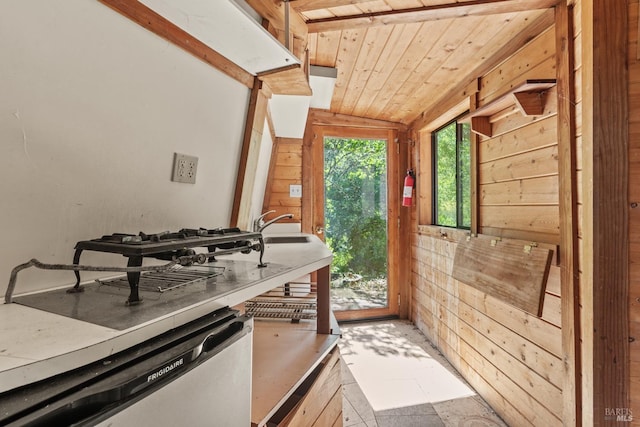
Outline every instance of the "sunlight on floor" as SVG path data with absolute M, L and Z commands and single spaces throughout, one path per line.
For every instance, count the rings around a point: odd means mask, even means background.
M 433 356 L 407 336 L 399 336 L 396 326 L 392 322 L 372 324 L 353 325 L 343 329 L 344 343 L 341 347 L 341 354 L 374 411 L 411 406 L 427 403 L 433 403 L 474 396 L 475 392 L 456 376 L 450 372 Z

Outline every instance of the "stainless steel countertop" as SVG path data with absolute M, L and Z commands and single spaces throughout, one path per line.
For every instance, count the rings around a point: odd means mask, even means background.
M 236 305 L 289 281 L 293 281 L 331 263 L 332 253 L 315 235 L 306 235 L 310 240 L 306 243 L 284 243 L 266 244 L 264 258 L 267 268 L 258 268 L 259 253 L 229 255 L 219 257 L 215 265 L 224 268 L 225 273 L 194 288 L 170 291 L 174 295 L 145 295 L 145 302 L 139 306 L 128 307 L 124 304 L 128 290 L 106 290 L 93 283 L 85 284 L 87 290 L 82 294 L 66 294 L 65 288 L 16 297 L 16 301 L 29 302 L 30 306 L 16 303 L 0 305 L 0 388 L 1 392 L 63 372 L 100 359 L 190 321 L 219 308 Z
M 220 260 L 203 267 L 218 275 L 164 292 L 140 289 L 139 293 L 144 302 L 138 305 L 128 305 L 129 286 L 123 287 L 115 287 L 94 282 L 83 285 L 83 293 L 68 293 L 66 289 L 58 289 L 14 298 L 15 303 L 97 325 L 118 330 L 127 330 L 192 306 L 203 301 L 215 300 L 280 274 L 292 267 L 270 262 L 265 268 L 257 268 L 257 263 L 239 260 Z M 192 269 L 204 269 L 199 265 L 186 267 L 182 271 Z

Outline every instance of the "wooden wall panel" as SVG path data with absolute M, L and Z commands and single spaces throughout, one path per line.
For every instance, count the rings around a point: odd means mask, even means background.
M 628 54 L 629 70 L 629 199 L 632 204 L 629 214 L 629 242 L 630 246 L 629 285 L 629 301 L 630 317 L 629 321 L 630 345 L 630 406 L 635 412 L 640 412 L 640 59 L 638 42 L 640 27 L 640 4 L 636 1 L 629 1 L 629 50 Z
M 516 118 L 523 118 L 524 116 L 518 114 L 513 117 L 502 132 L 500 132 L 499 126 L 509 120 L 504 120 L 494 125 L 494 137 L 483 140 L 480 161 L 484 163 L 490 161 L 523 154 L 546 147 L 555 145 L 557 140 L 557 129 L 555 113 L 556 103 L 552 100 L 556 98 L 556 90 L 550 90 L 548 94 L 549 99 L 547 107 L 553 107 L 553 110 L 548 112 L 546 117 L 542 119 L 539 117 L 529 117 L 523 129 L 514 123 Z
M 480 188 L 480 199 L 482 204 L 486 206 L 515 205 L 549 205 L 557 202 L 558 194 L 558 178 L 555 174 L 548 176 L 531 178 L 526 180 L 522 179 L 483 184 Z
M 556 77 L 555 70 L 555 32 L 553 27 L 552 27 L 519 51 L 513 56 L 527 59 L 524 61 L 519 61 L 515 67 L 513 61 L 508 60 L 481 78 L 480 91 L 480 105 L 483 105 L 510 89 L 518 85 L 527 79 L 553 79 Z
M 542 115 L 525 117 L 518 112 L 507 114 L 496 113 L 492 119 L 493 137 L 482 137 L 478 147 L 479 233 L 557 244 L 559 236 L 557 116 L 557 91 L 553 88 L 545 93 L 545 108 Z M 526 46 L 495 70 L 480 79 L 479 99 L 490 100 L 497 95 L 504 93 L 526 79 L 555 78 L 555 29 L 550 29 Z
M 562 316 L 561 311 L 561 298 L 546 292 L 544 301 L 542 318 L 556 326 L 561 327 L 562 320 L 561 319 Z
M 563 380 L 560 268 L 554 264 L 549 271 L 541 318 L 527 313 L 454 279 L 452 271 L 457 242 L 467 237 L 463 234 L 438 227 L 417 227 L 412 242 L 412 319 L 471 384 L 509 425 L 526 426 L 559 426 L 563 424 Z M 556 89 L 552 88 L 546 95 L 545 111 L 540 116 L 524 117 L 520 113 L 498 114 L 491 118 L 494 131 L 493 138 L 480 138 L 478 145 L 478 175 L 479 233 L 557 244 L 559 235 L 557 115 Z M 481 78 L 479 97 L 480 103 L 489 101 L 527 78 L 555 78 L 555 32 L 552 28 L 537 38 L 510 59 Z M 420 144 L 430 142 L 422 134 Z M 440 234 L 440 229 L 448 232 L 445 239 Z
M 546 147 L 520 155 L 499 159 L 491 162 L 481 163 L 479 169 L 479 184 L 518 180 L 553 175 L 557 175 L 557 145 Z M 481 144 L 481 152 L 483 145 Z
M 432 236 L 418 234 L 413 249 L 413 319 L 453 364 L 510 425 L 560 425 L 562 369 L 560 354 L 560 329 L 547 320 L 530 315 L 452 278 L 453 261 L 457 243 L 449 239 L 442 239 Z M 559 298 L 549 293 L 548 298 Z
M 561 286 L 560 267 L 556 265 L 552 265 L 550 269 L 549 276 L 549 280 L 548 278 L 546 292 L 557 296 L 561 296 Z
M 480 228 L 483 232 L 486 228 L 491 228 L 494 235 L 503 235 L 501 231 L 503 229 L 513 230 L 515 232 L 526 232 L 527 238 L 535 235 L 531 233 L 538 233 L 547 240 L 549 235 L 557 235 L 559 228 L 559 214 L 557 205 L 549 206 L 541 206 L 532 205 L 528 206 L 487 206 L 482 209 Z M 509 236 L 515 238 L 514 233 Z M 532 240 L 530 238 L 521 240 Z M 547 241 L 540 239 L 540 242 Z M 547 243 L 556 243 L 554 241 Z
M 287 213 L 293 213 L 294 219 L 282 221 L 300 223 L 302 211 L 302 198 L 291 198 L 289 194 L 289 186 L 293 184 L 302 184 L 302 139 L 277 138 L 277 150 L 275 154 L 274 165 L 272 169 L 272 175 L 269 180 L 269 186 L 265 191 L 269 197 L 269 204 L 266 210 L 274 210 L 277 211 L 266 218 L 270 218 Z

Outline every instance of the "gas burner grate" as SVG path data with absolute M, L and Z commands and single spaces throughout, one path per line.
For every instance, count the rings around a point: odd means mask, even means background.
M 290 319 L 294 322 L 304 319 L 317 319 L 317 295 L 315 283 L 299 282 L 291 282 L 286 284 L 245 302 L 245 310 L 247 314 L 257 318 L 267 318 Z
M 224 273 L 224 267 L 204 266 L 195 266 L 185 267 L 177 265 L 166 271 L 160 272 L 151 272 L 141 273 L 138 286 L 140 291 L 158 292 L 161 293 L 169 291 L 192 284 L 205 281 L 209 279 L 220 275 Z M 96 279 L 97 284 L 104 285 L 127 289 L 130 287 L 127 276 L 120 276 L 108 279 Z

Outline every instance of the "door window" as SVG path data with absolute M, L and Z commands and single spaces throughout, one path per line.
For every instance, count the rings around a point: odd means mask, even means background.
M 325 195 L 324 206 L 326 242 L 334 254 L 331 273 L 331 287 L 332 309 L 336 311 L 381 308 L 388 306 L 387 259 L 387 214 L 388 210 L 387 191 L 387 141 L 383 139 L 369 139 L 324 137 L 324 175 Z

